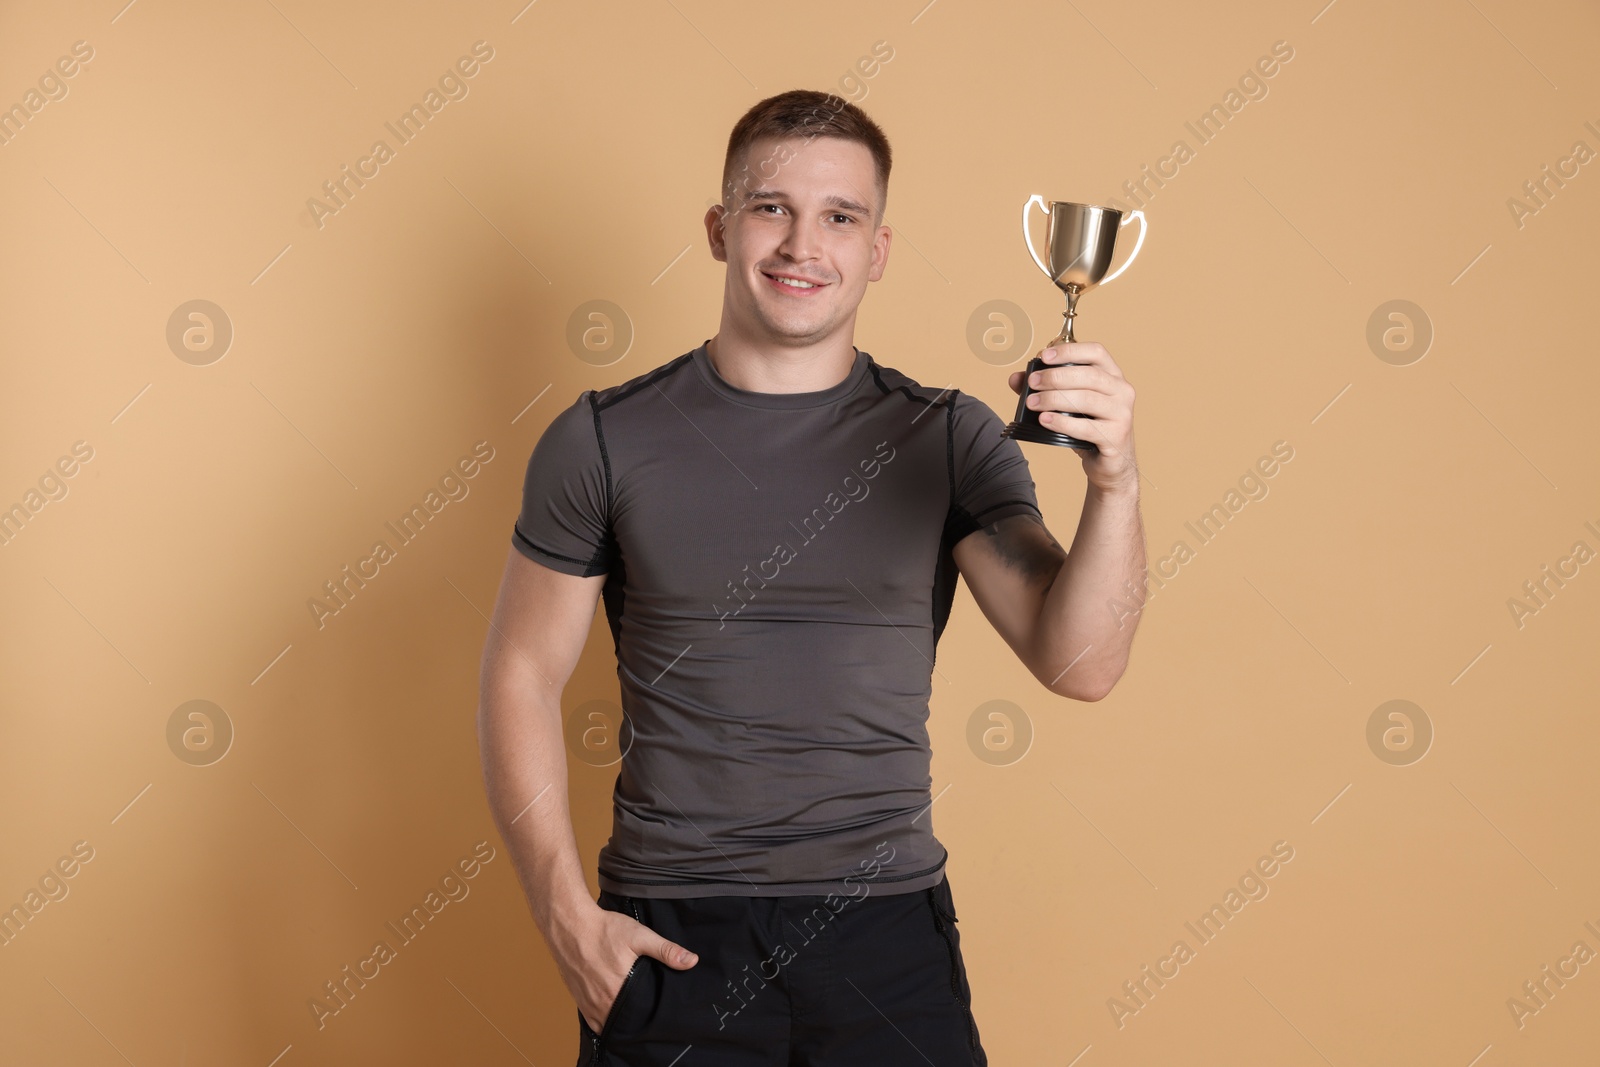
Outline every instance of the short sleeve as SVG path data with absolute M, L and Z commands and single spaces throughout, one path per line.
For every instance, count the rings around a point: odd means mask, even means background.
M 1000 435 L 1004 425 L 990 407 L 975 397 L 957 392 L 947 413 L 950 435 L 952 501 L 945 534 L 950 545 L 1006 516 L 1029 513 L 1042 518 L 1028 464 L 1017 441 Z
M 513 546 L 528 558 L 558 572 L 579 576 L 606 574 L 617 552 L 609 521 L 610 483 L 590 390 L 553 418 L 534 448 L 526 468 L 521 507 L 513 528 Z

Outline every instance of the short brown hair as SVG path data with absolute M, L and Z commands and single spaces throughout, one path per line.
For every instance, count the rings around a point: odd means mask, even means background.
M 723 173 L 723 202 L 729 204 L 737 186 L 735 173 L 746 150 L 759 139 L 804 134 L 808 141 L 821 135 L 859 143 L 868 148 L 874 159 L 880 218 L 886 203 L 887 187 L 892 161 L 890 145 L 881 128 L 856 105 L 834 94 L 811 90 L 790 90 L 763 100 L 751 107 L 735 124 L 729 139 Z M 747 189 L 756 176 L 747 172 L 743 184 Z

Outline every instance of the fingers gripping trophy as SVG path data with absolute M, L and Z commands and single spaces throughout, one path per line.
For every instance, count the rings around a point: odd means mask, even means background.
M 1036 264 L 1065 293 L 1067 301 L 1062 332 L 1044 348 L 1075 342 L 1074 321 L 1078 296 L 1121 275 L 1138 255 L 1147 231 L 1147 221 L 1142 211 L 1136 210 L 1124 218 L 1122 212 L 1108 207 L 1057 201 L 1047 203 L 1036 193 L 1022 207 L 1023 240 Z M 1031 391 L 1027 383 L 1032 373 L 1047 366 L 1037 355 L 1027 363 L 1015 419 L 1003 429 L 1002 437 L 1098 452 L 1094 444 L 1048 428 L 1040 423 L 1039 412 L 1026 406 Z M 1138 219 L 1139 233 L 1132 252 L 1118 270 L 1108 275 L 1120 228 Z M 1029 233 L 1030 211 L 1036 202 L 1048 217 L 1047 244 L 1048 262 L 1038 256 Z M 1087 414 L 1071 413 L 1073 417 L 1088 418 Z

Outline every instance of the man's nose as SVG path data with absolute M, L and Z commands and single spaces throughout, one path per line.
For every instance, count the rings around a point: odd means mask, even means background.
M 820 242 L 820 224 L 813 220 L 809 220 L 794 216 L 779 247 L 779 251 L 787 257 L 796 261 L 805 261 L 817 258 Z

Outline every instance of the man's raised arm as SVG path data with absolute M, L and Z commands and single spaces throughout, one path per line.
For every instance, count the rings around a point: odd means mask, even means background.
M 1145 561 L 1143 533 L 1135 490 L 1123 495 L 1103 493 L 1090 485 L 1071 554 L 1065 553 L 1038 517 L 1024 514 L 1005 517 L 959 541 L 953 552 L 957 566 L 986 618 L 1038 680 L 1055 694 L 1095 702 L 1108 694 L 1126 669 L 1139 613 L 1126 608 L 1130 587 L 1143 588 Z
M 1139 476 L 1132 441 L 1134 390 L 1104 346 L 1093 341 L 1048 346 L 1040 355 L 1049 366 L 1031 373 L 1029 405 L 1040 411 L 1041 425 L 1093 443 L 1096 451 L 1079 453 L 1088 481 L 1083 509 L 1070 553 L 1063 550 L 1038 517 L 1025 514 L 1007 516 L 962 539 L 954 548 L 954 559 L 982 611 L 1030 671 L 1052 692 L 1082 700 L 1098 700 L 1107 695 L 1126 669 L 1145 596 L 1147 573 L 1145 538 L 1139 506 Z M 1059 466 L 1067 449 L 1044 449 L 1039 459 Z M 1014 372 L 1008 384 L 1022 394 L 1024 372 Z

